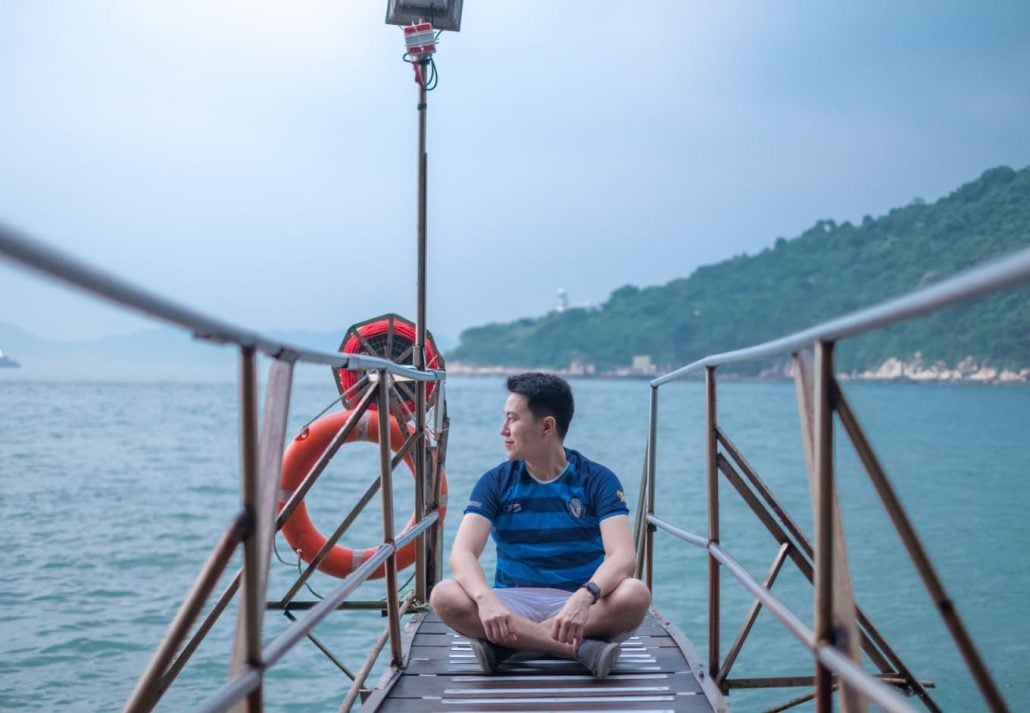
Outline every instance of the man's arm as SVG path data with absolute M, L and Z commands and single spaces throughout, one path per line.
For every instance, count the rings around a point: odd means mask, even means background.
M 487 518 L 475 513 L 466 513 L 461 521 L 453 543 L 449 562 L 454 578 L 471 598 L 478 601 L 484 592 L 490 590 L 479 562 L 479 558 L 485 546 L 493 525 Z
M 591 580 L 600 587 L 602 597 L 614 591 L 622 581 L 634 574 L 636 567 L 635 549 L 628 515 L 617 515 L 605 519 L 600 524 L 602 540 L 605 551 L 605 558 L 592 575 Z M 579 589 L 571 595 L 565 606 L 555 619 L 552 629 L 552 637 L 560 642 L 578 645 L 589 616 L 589 609 L 593 602 L 593 596 L 586 589 Z
M 637 564 L 634 543 L 628 515 L 615 515 L 600 522 L 602 541 L 605 551 L 605 559 L 595 572 L 591 579 L 600 587 L 602 596 L 611 592 L 626 578 L 633 576 Z
M 488 639 L 493 642 L 499 643 L 516 638 L 509 612 L 502 604 L 486 581 L 479 559 L 492 529 L 492 522 L 485 517 L 474 513 L 466 513 L 460 524 L 452 548 L 449 564 L 455 580 L 465 592 L 476 603 L 480 619 Z

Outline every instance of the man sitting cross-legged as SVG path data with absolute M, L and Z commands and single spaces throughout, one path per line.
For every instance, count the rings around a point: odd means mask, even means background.
M 619 654 L 619 644 L 612 640 L 624 638 L 640 624 L 650 603 L 650 591 L 634 576 L 636 562 L 624 493 L 616 475 L 563 444 L 575 406 L 568 382 L 553 375 L 530 373 L 510 377 L 501 430 L 509 460 L 483 474 L 474 488 L 451 550 L 450 565 L 454 578 L 437 583 L 431 594 L 431 605 L 445 623 L 471 639 L 473 651 L 484 672 L 491 673 L 516 650 L 542 652 L 578 660 L 597 678 L 606 678 Z M 494 587 L 488 585 L 478 560 L 491 533 L 496 544 L 497 558 Z

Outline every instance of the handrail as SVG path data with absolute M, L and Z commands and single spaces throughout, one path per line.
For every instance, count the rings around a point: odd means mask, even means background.
M 861 688 L 863 694 L 887 710 L 915 713 L 915 709 L 898 694 L 877 681 L 860 667 L 855 666 L 850 660 L 834 651 L 832 647 L 817 643 L 814 631 L 808 627 L 764 585 L 759 582 L 722 547 L 717 543 L 707 540 L 701 536 L 681 529 L 653 515 L 648 515 L 647 521 L 656 527 L 663 530 L 684 541 L 706 550 L 740 581 L 742 585 L 806 647 L 824 662 L 832 671 L 852 685 Z
M 256 350 L 281 361 L 320 364 L 349 369 L 384 369 L 393 375 L 416 381 L 442 381 L 444 372 L 436 370 L 419 370 L 373 356 L 322 351 L 297 346 L 230 323 L 177 303 L 154 292 L 101 270 L 82 260 L 20 233 L 0 222 L 0 253 L 25 266 L 120 305 L 191 331 L 195 338 L 221 344 L 233 344 Z
M 398 537 L 395 543 L 385 543 L 379 546 L 374 553 L 349 575 L 341 581 L 340 585 L 310 610 L 306 616 L 293 624 L 264 647 L 262 657 L 264 669 L 273 666 L 288 651 L 353 593 L 389 556 L 419 535 L 438 520 L 438 512 L 431 512 L 421 521 Z M 261 678 L 257 670 L 249 667 L 234 677 L 221 689 L 200 706 L 194 709 L 194 713 L 211 713 L 224 710 L 245 697 L 259 685 Z
M 881 672 L 909 695 L 918 695 L 931 712 L 940 710 L 926 688 L 890 649 L 862 613 L 854 599 L 835 482 L 834 415 L 841 421 L 910 557 L 990 710 L 1000 712 L 1009 710 L 1000 691 L 935 570 L 834 375 L 834 348 L 837 341 L 1030 281 L 1030 247 L 955 275 L 939 283 L 780 338 L 730 352 L 710 355 L 652 380 L 648 439 L 640 498 L 647 506 L 638 510 L 638 572 L 651 587 L 653 534 L 658 528 L 707 550 L 709 595 L 709 674 L 725 689 L 742 684 L 726 677 L 747 632 L 747 624 L 724 667 L 720 665 L 719 638 L 721 589 L 718 569 L 725 566 L 756 598 L 756 606 L 764 605 L 811 650 L 815 664 L 815 709 L 821 713 L 832 711 L 833 673 L 838 675 L 843 709 L 863 711 L 870 700 L 892 711 L 911 710 L 895 691 L 860 667 L 860 645 Z M 720 428 L 717 416 L 716 367 L 783 355 L 792 355 L 808 481 L 813 510 L 815 546 L 809 549 L 812 563 L 795 561 L 815 586 L 814 628 L 807 628 L 720 547 L 718 473 L 728 464 L 719 449 L 726 449 L 743 465 L 742 457 Z M 658 388 L 703 370 L 705 375 L 706 482 L 708 529 L 707 538 L 687 532 L 655 517 L 655 500 Z M 780 544 L 781 556 L 789 540 L 770 514 L 795 527 L 770 492 L 763 490 L 760 502 L 729 468 L 723 472 Z M 808 348 L 815 351 L 814 370 L 803 354 Z M 811 697 L 790 701 L 784 709 Z
M 423 541 L 430 528 L 439 529 L 438 493 L 425 505 L 425 488 L 416 490 L 418 524 L 394 536 L 391 474 L 396 462 L 391 458 L 389 438 L 380 440 L 380 486 L 383 508 L 384 541 L 370 558 L 352 572 L 336 590 L 264 648 L 260 644 L 271 541 L 282 519 L 274 511 L 294 364 L 302 362 L 368 371 L 369 389 L 357 408 L 362 411 L 377 396 L 379 431 L 388 433 L 387 418 L 394 410 L 394 379 L 417 382 L 417 408 L 427 408 L 426 382 L 444 383 L 446 372 L 425 369 L 423 365 L 405 366 L 384 358 L 307 349 L 245 329 L 184 306 L 22 234 L 0 223 L 0 256 L 116 304 L 189 331 L 197 338 L 240 348 L 241 477 L 245 516 L 227 536 L 229 545 L 217 548 L 210 565 L 205 568 L 125 707 L 126 712 L 152 710 L 230 599 L 242 588 L 243 594 L 233 656 L 231 681 L 201 706 L 200 710 L 222 710 L 248 699 L 248 709 L 260 708 L 264 672 L 278 660 L 348 598 L 380 565 L 385 567 L 392 666 L 398 666 L 401 657 L 399 619 L 403 612 L 396 590 L 396 552 L 416 539 L 423 551 L 428 547 Z M 171 661 L 228 561 L 227 555 L 242 541 L 245 546 L 244 565 L 201 626 L 176 659 Z M 256 359 L 258 351 L 273 359 L 263 420 L 259 417 Z M 403 451 L 418 448 L 417 463 L 429 457 L 423 412 L 407 445 L 395 444 Z M 425 596 L 425 572 L 413 596 Z M 432 398 L 438 420 L 441 388 Z M 379 650 L 375 650 L 366 666 L 370 669 Z M 435 448 L 433 460 L 442 452 Z
M 1009 287 L 1030 279 L 1030 248 L 1025 248 L 1008 256 L 956 274 L 938 283 L 848 314 L 781 338 L 744 348 L 708 356 L 655 379 L 650 382 L 654 387 L 683 378 L 703 368 L 754 360 L 796 352 L 818 341 L 831 342 L 934 311 L 967 300 Z

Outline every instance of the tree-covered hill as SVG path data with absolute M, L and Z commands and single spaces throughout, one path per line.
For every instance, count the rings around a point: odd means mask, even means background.
M 999 166 L 930 205 L 919 199 L 877 218 L 866 216 L 860 225 L 821 220 L 795 239 L 780 239 L 757 255 L 740 255 L 661 286 L 641 288 L 629 285 L 617 289 L 601 308 L 557 310 L 542 317 L 467 329 L 448 358 L 462 363 L 560 369 L 578 361 L 605 370 L 629 366 L 634 355 L 647 355 L 662 368 L 680 366 L 706 355 L 769 340 L 932 283 L 961 270 L 1030 245 L 1030 171 Z M 841 370 L 870 369 L 892 356 L 907 361 L 919 352 L 925 361 L 953 365 L 968 357 L 1000 367 L 1030 367 L 1030 288 L 1023 288 L 946 310 L 934 315 L 843 342 L 838 351 Z

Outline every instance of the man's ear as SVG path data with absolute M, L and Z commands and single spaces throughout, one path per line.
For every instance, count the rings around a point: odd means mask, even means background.
M 546 416 L 543 420 L 544 432 L 552 431 L 556 431 L 556 419 L 552 416 Z

